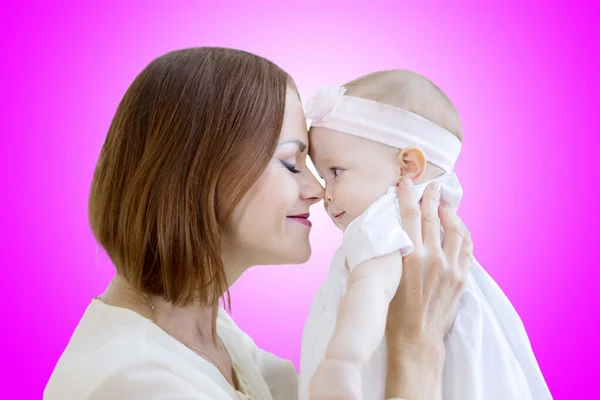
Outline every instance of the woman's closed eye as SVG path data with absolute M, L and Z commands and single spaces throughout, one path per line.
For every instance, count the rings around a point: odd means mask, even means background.
M 281 164 L 291 172 L 295 174 L 297 174 L 301 172 L 301 171 L 297 169 L 296 165 L 295 165 L 292 163 L 282 160 L 280 160 Z

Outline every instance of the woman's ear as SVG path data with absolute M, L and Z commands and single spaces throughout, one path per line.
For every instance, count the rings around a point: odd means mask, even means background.
M 417 148 L 409 147 L 399 151 L 396 157 L 396 160 L 400 174 L 400 179 L 406 177 L 410 178 L 413 182 L 417 182 L 424 174 L 426 167 L 427 159 L 423 152 Z

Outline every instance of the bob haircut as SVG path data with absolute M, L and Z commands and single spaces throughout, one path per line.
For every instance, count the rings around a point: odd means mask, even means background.
M 102 245 L 119 273 L 140 294 L 160 296 L 176 305 L 182 306 L 197 302 L 207 305 L 216 304 L 229 287 L 221 257 L 221 238 L 223 226 L 238 203 L 263 172 L 275 152 L 283 122 L 287 87 L 297 91 L 291 77 L 277 65 L 261 57 L 239 50 L 214 47 L 198 47 L 170 52 L 152 61 L 135 79 L 124 95 L 116 111 L 100 154 L 93 178 L 89 200 L 89 221 L 96 240 Z

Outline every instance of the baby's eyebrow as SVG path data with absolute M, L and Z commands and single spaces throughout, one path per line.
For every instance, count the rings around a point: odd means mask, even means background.
M 319 164 L 323 166 L 328 166 L 327 168 L 337 163 L 335 161 L 331 156 L 327 156 L 324 158 L 319 160 L 320 162 Z

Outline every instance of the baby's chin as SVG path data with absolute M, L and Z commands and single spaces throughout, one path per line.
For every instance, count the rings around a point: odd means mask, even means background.
M 340 218 L 338 220 L 331 218 L 334 225 L 343 232 L 344 232 L 354 219 L 354 218 L 347 214 L 348 213 L 343 213 L 345 214 Z
M 343 232 L 345 230 L 345 226 L 339 223 L 333 218 L 330 217 L 330 219 L 335 226 Z

